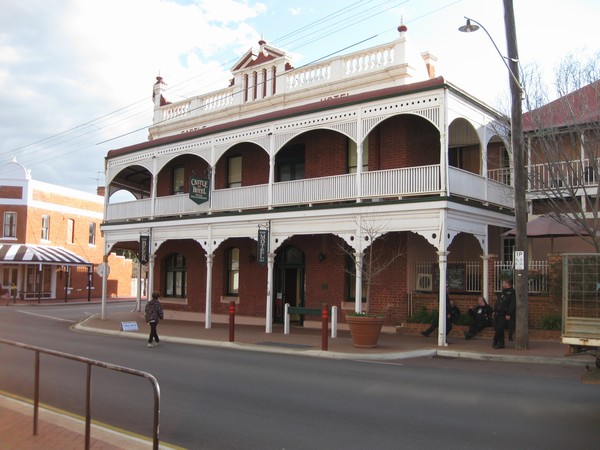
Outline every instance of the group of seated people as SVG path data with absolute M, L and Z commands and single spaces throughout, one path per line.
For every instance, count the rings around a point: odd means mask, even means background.
M 487 327 L 492 326 L 493 309 L 485 300 L 482 296 L 479 296 L 477 300 L 477 304 L 470 308 L 469 308 L 468 312 L 472 319 L 470 322 L 468 331 L 463 332 L 466 340 L 471 339 L 478 333 Z M 446 333 L 450 332 L 452 328 L 452 324 L 457 322 L 460 315 L 460 311 L 453 301 L 448 299 L 447 304 L 447 310 Z M 428 337 L 438 326 L 438 321 L 436 318 L 431 324 L 429 328 L 421 332 L 422 335 Z

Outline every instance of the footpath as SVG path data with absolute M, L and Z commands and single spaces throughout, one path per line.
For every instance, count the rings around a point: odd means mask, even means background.
M 234 341 L 229 343 L 230 331 L 228 324 L 213 323 L 211 329 L 206 329 L 203 323 L 165 319 L 157 326 L 162 345 L 154 348 L 146 347 L 149 328 L 144 319 L 143 312 L 111 312 L 109 303 L 104 321 L 98 313 L 71 327 L 77 332 L 107 334 L 119 339 L 135 339 L 149 352 L 164 352 L 172 343 L 217 347 L 227 351 L 231 349 L 320 358 L 388 361 L 424 357 L 468 358 L 473 360 L 544 364 L 581 367 L 581 372 L 592 374 L 592 382 L 599 382 L 598 369 L 586 370 L 586 366 L 594 367 L 594 359 L 589 355 L 567 355 L 568 347 L 557 341 L 530 341 L 528 350 L 515 350 L 513 343 L 508 341 L 505 349 L 496 350 L 492 348 L 490 339 L 484 336 L 468 340 L 454 332 L 447 339 L 448 345 L 443 347 L 437 346 L 437 336 L 423 337 L 415 329 L 407 330 L 398 329 L 397 333 L 382 333 L 376 348 L 362 349 L 353 347 L 349 331 L 339 329 L 337 338 L 328 337 L 327 351 L 322 350 L 322 338 L 320 329 L 292 326 L 289 334 L 283 334 L 283 326 L 273 326 L 273 333 L 265 333 L 264 326 L 236 325 L 234 329 Z M 0 395 L 0 449 L 59 449 L 63 450 L 84 448 L 84 421 L 61 412 L 54 412 L 47 409 L 41 409 L 37 436 L 33 436 L 33 409 L 30 403 Z M 152 448 L 152 442 L 144 437 L 134 436 L 120 430 L 94 425 L 91 435 L 91 449 L 139 449 Z M 137 324 L 133 331 L 122 331 L 124 324 Z M 161 448 L 177 448 L 167 446 L 161 442 Z

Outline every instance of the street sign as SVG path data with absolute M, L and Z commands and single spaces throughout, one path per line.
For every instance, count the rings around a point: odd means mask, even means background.
M 139 246 L 139 260 L 142 265 L 144 265 L 148 264 L 149 260 L 149 235 L 140 235 Z
M 269 229 L 262 228 L 258 230 L 257 245 L 257 259 L 259 264 L 263 265 L 267 264 L 268 260 L 269 244 Z
M 110 268 L 108 264 L 109 263 L 100 263 L 96 268 L 96 272 L 100 277 L 104 277 L 106 274 L 106 277 L 108 277 L 110 273 Z
M 515 251 L 514 255 L 515 259 L 515 270 L 524 270 L 525 266 L 524 255 L 524 251 Z
M 201 204 L 207 202 L 209 199 L 209 192 L 210 180 L 205 178 L 201 178 L 196 176 L 191 176 L 190 179 L 189 194 L 189 198 L 197 204 Z

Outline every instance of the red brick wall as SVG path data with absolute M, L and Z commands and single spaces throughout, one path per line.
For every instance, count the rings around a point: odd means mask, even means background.
M 267 184 L 269 179 L 269 158 L 267 152 L 257 145 L 248 143 L 244 143 L 235 146 L 226 152 L 219 160 L 216 165 L 215 182 L 215 189 L 224 189 L 228 187 L 228 158 L 236 156 L 242 156 L 242 185 L 247 186 Z
M 280 254 L 287 245 L 293 245 L 304 253 L 305 261 L 305 306 L 318 309 L 322 303 L 339 307 L 341 314 L 342 302 L 347 301 L 345 262 L 345 253 L 340 248 L 341 240 L 333 235 L 307 235 L 292 237 L 277 250 Z M 237 247 L 240 252 L 240 273 L 239 302 L 236 306 L 237 314 L 252 317 L 265 317 L 266 300 L 267 268 L 256 263 L 256 241 L 246 238 L 232 238 L 221 244 L 215 253 L 213 261 L 212 310 L 214 314 L 228 314 L 228 301 L 220 301 L 227 296 L 226 279 L 227 255 L 230 248 Z M 399 324 L 407 319 L 406 288 L 406 256 L 404 252 L 406 236 L 400 233 L 391 233 L 376 241 L 374 248 L 384 263 L 399 251 L 403 253 L 376 278 L 371 289 L 371 312 L 384 313 L 388 324 Z M 187 258 L 188 305 L 167 304 L 167 308 L 199 312 L 205 312 L 205 278 L 206 270 L 204 252 L 198 245 L 189 240 L 165 242 L 156 253 L 155 286 L 164 295 L 164 274 L 161 267 L 165 258 L 172 253 L 181 253 Z M 325 260 L 319 261 L 320 252 L 325 256 Z
M 192 240 L 186 239 L 180 240 L 170 240 L 161 245 L 155 253 L 154 278 L 154 290 L 159 291 L 162 296 L 165 296 L 165 260 L 171 255 L 175 253 L 183 255 L 186 259 L 187 273 L 187 304 L 183 305 L 167 304 L 167 308 L 176 310 L 202 312 L 204 311 L 206 286 L 206 254 L 200 244 Z
M 210 178 L 207 168 L 208 168 L 208 163 L 201 158 L 193 155 L 183 155 L 174 159 L 162 169 L 158 177 L 157 188 L 157 197 L 173 195 L 172 188 L 173 168 L 179 166 L 184 166 L 184 192 L 189 194 L 189 178 L 193 175 L 203 178 Z
M 3 220 L 3 211 L 12 211 L 17 212 L 17 239 L 5 240 L 0 238 L 0 242 L 59 246 L 71 251 L 84 258 L 95 265 L 102 263 L 103 259 L 103 241 L 100 230 L 101 216 L 97 218 L 90 215 L 80 215 L 65 211 L 72 208 L 90 212 L 90 214 L 101 214 L 103 210 L 103 203 L 44 190 L 35 189 L 32 193 L 32 198 L 36 201 L 59 205 L 59 210 L 38 208 L 23 206 L 0 205 L 0 220 Z M 108 296 L 129 296 L 131 292 L 132 261 L 115 255 L 111 254 L 108 261 L 111 269 L 108 279 Z M 70 287 L 72 291 L 67 295 L 67 299 L 78 298 L 87 298 L 88 275 L 87 266 L 71 267 Z M 61 266 L 54 266 L 57 276 L 57 298 L 64 298 L 64 291 L 65 279 Z M 94 271 L 91 297 L 98 298 L 102 294 L 101 279 Z M 49 239 L 43 242 L 41 238 L 42 215 L 48 215 L 50 219 Z M 67 243 L 67 222 L 71 218 L 74 223 L 74 244 Z M 91 222 L 96 224 L 95 245 L 89 245 L 89 226 Z
M 328 130 L 317 130 L 302 135 L 293 143 L 302 142 L 305 144 L 305 178 L 310 178 L 323 177 L 343 174 L 347 173 L 347 146 L 348 138 L 342 134 Z
M 23 190 L 21 186 L 0 186 L 0 198 L 13 199 L 21 199 L 23 195 Z
M 369 137 L 369 170 L 382 170 L 395 168 L 419 166 L 439 163 L 440 145 L 439 133 L 427 120 L 411 115 L 404 115 L 390 118 L 383 122 L 373 130 Z

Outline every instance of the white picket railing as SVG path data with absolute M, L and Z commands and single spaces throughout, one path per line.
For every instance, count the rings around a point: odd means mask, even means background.
M 454 262 L 448 262 L 448 271 L 450 272 L 452 267 L 456 268 L 461 266 L 462 270 L 454 272 L 463 274 L 462 288 L 456 288 L 458 290 L 470 293 L 482 293 L 482 269 L 483 263 L 480 261 L 468 261 Z M 413 290 L 429 292 L 435 292 L 438 288 L 437 279 L 439 278 L 438 265 L 435 261 L 418 261 L 413 263 L 414 273 Z M 528 265 L 528 281 L 530 294 L 544 294 L 549 292 L 548 261 L 530 261 Z M 513 278 L 514 264 L 511 262 L 495 261 L 494 266 L 492 283 L 494 292 L 500 292 L 502 289 L 502 282 L 506 277 Z
M 357 192 L 357 174 L 350 174 L 274 183 L 272 187 L 272 199 L 269 200 L 269 184 L 216 190 L 212 191 L 210 201 L 200 205 L 190 200 L 188 194 L 182 194 L 110 204 L 106 207 L 106 221 L 131 220 L 148 217 L 160 217 L 202 213 L 213 211 L 234 211 L 291 205 L 309 205 L 327 202 L 338 202 L 385 198 L 400 198 L 424 195 L 434 195 L 442 192 L 439 164 L 377 171 L 368 171 L 361 174 L 360 185 L 361 193 Z M 512 188 L 494 181 L 486 180 L 478 175 L 456 169 L 450 171 L 451 178 L 458 177 L 459 181 L 450 183 L 450 194 L 457 194 L 483 202 L 492 203 L 508 207 L 512 206 Z M 477 184 L 477 188 L 465 189 L 469 179 Z

